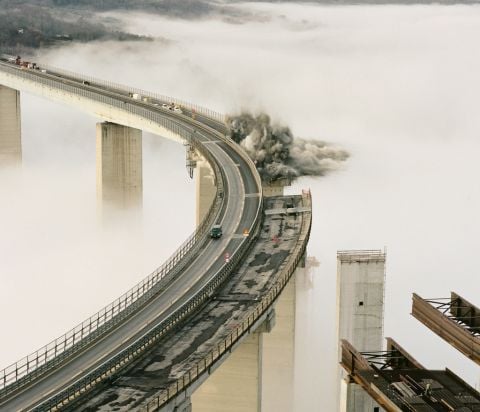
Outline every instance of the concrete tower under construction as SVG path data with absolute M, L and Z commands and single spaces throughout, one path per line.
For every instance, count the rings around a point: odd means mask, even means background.
M 348 340 L 358 351 L 382 351 L 383 340 L 384 287 L 386 254 L 379 250 L 352 250 L 350 251 L 338 251 L 337 256 L 337 314 L 338 342 L 342 339 Z M 348 377 L 339 366 L 339 400 L 340 404 L 339 411 L 344 412 L 378 412 L 382 410 L 360 386 L 347 381 Z

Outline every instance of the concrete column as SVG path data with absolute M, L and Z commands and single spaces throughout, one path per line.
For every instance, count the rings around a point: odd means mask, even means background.
M 192 396 L 193 412 L 261 412 L 262 352 L 262 333 L 255 332 L 246 337 L 244 341 L 238 346 L 219 368 L 215 370 L 209 378 L 196 390 Z
M 192 407 L 191 398 L 186 398 L 182 403 L 176 406 L 175 407 L 173 411 L 174 412 L 192 412 Z
M 286 412 L 290 412 L 294 410 L 294 367 L 295 333 L 296 293 L 295 280 L 295 276 L 293 276 L 282 292 L 275 306 L 275 325 L 270 333 L 263 335 L 263 345 L 262 360 L 263 358 L 262 406 L 265 411 Z
M 0 166 L 7 165 L 20 164 L 22 159 L 21 136 L 21 120 L 20 97 L 20 92 L 16 90 L 0 85 Z
M 122 209 L 140 208 L 142 204 L 143 189 L 142 172 L 142 134 L 141 130 L 136 129 L 112 123 L 97 123 L 97 197 L 100 208 L 107 205 Z
M 213 171 L 208 163 L 204 159 L 200 158 L 196 163 L 195 175 L 196 183 L 196 225 L 198 226 L 208 212 L 215 196 L 216 192 L 215 180 Z
M 337 253 L 337 299 L 338 339 L 347 339 L 358 351 L 381 351 L 383 340 L 384 289 L 385 269 L 385 254 L 380 251 L 345 251 Z M 356 384 L 346 382 L 347 377 L 344 371 L 339 366 L 339 387 L 340 411 L 355 412 L 372 412 L 381 410 L 368 394 Z

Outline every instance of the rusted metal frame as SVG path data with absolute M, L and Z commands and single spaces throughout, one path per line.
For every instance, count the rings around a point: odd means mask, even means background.
M 449 317 L 443 314 L 430 304 L 427 300 L 423 299 L 418 294 L 413 294 L 412 315 L 430 329 L 466 356 L 478 364 L 480 364 L 480 339 L 470 332 L 460 324 Z
M 452 305 L 450 311 L 453 317 L 461 322 L 466 325 L 466 327 L 472 334 L 479 335 L 480 333 L 480 309 L 459 295 L 454 292 L 451 292 Z
M 406 363 L 405 366 L 409 365 L 408 366 L 409 368 L 416 369 L 425 369 L 425 367 L 421 364 L 408 352 L 397 342 L 393 339 L 389 337 L 386 338 L 387 344 L 387 350 L 399 352 Z
M 399 363 L 393 361 L 399 360 L 403 360 L 405 359 L 401 352 L 394 350 L 387 351 L 369 352 L 360 352 L 366 358 L 370 364 L 374 366 L 380 370 L 384 370 L 388 368 L 395 369 L 395 365 Z
M 388 412 L 400 412 L 403 410 L 396 404 L 374 384 L 361 375 L 358 374 L 357 371 L 375 371 L 366 358 L 347 341 L 342 339 L 341 342 L 341 364 L 353 381 L 364 389 L 377 403 Z M 398 397 L 392 391 L 392 396 Z M 403 402 L 400 398 L 398 402 Z
M 445 314 L 450 311 L 451 306 L 452 302 L 450 298 L 437 298 L 435 299 L 423 299 L 423 300 L 431 305 L 436 309 L 441 312 Z M 440 300 L 448 300 L 444 302 Z
M 452 298 L 444 298 L 450 300 L 447 302 L 441 302 L 437 299 L 423 299 L 446 316 L 453 320 L 465 325 L 472 333 L 480 334 L 480 326 L 473 326 L 467 322 L 467 320 L 480 319 L 480 310 L 466 301 L 461 297 L 452 292 Z M 460 309 L 465 309 L 461 316 L 458 313 Z

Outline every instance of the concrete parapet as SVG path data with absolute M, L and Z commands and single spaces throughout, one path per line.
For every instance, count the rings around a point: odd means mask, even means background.
M 16 164 L 20 164 L 22 159 L 21 134 L 21 119 L 20 96 L 20 92 L 16 90 L 0 85 L 0 166 Z

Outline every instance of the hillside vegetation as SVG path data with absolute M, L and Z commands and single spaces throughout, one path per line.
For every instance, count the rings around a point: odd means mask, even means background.
M 0 0 L 0 48 L 36 48 L 48 46 L 59 42 L 72 41 L 89 42 L 87 41 L 112 39 L 121 40 L 147 40 L 148 38 L 124 32 L 111 23 L 105 23 L 100 19 L 96 17 L 95 13 L 88 10 L 95 9 L 85 4 L 85 9 L 77 4 L 82 2 L 59 0 L 43 0 L 32 2 L 17 0 Z M 123 0 L 117 0 L 120 4 Z

